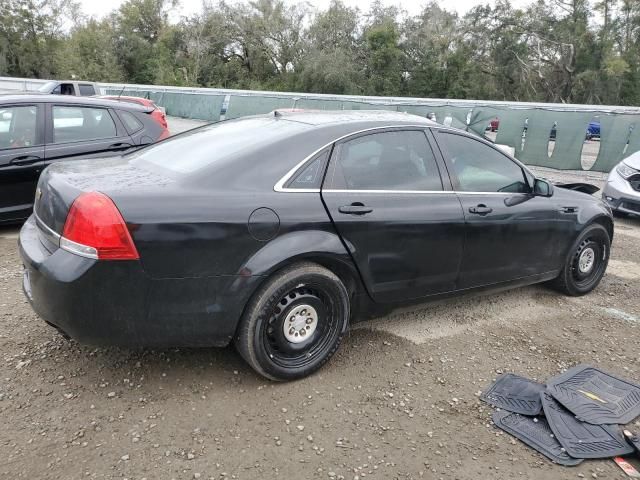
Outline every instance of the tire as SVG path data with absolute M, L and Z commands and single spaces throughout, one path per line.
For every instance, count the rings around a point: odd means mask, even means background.
M 267 378 L 278 381 L 292 380 L 304 377 L 316 371 L 328 361 L 338 348 L 348 327 L 350 311 L 349 294 L 341 280 L 330 271 L 316 264 L 305 262 L 288 267 L 277 273 L 262 286 L 247 305 L 235 337 L 235 346 L 242 357 L 255 371 Z
M 552 282 L 552 286 L 564 294 L 572 296 L 579 296 L 587 294 L 598 286 L 606 270 L 609 259 L 611 239 L 607 230 L 601 224 L 591 224 L 582 231 L 572 246 L 566 258 L 560 275 Z

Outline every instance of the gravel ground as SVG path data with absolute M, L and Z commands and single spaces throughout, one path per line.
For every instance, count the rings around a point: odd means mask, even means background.
M 364 480 L 371 479 L 529 479 L 623 478 L 620 470 L 610 461 L 589 461 L 573 468 L 557 466 L 490 425 L 491 409 L 476 397 L 500 373 L 515 372 L 540 381 L 585 361 L 640 383 L 640 354 L 638 348 L 640 321 L 640 219 L 617 220 L 610 267 L 599 288 L 584 298 L 566 298 L 539 285 L 496 294 L 456 299 L 400 311 L 384 318 L 358 324 L 347 337 L 338 354 L 320 372 L 304 380 L 282 384 L 265 381 L 247 367 L 233 349 L 125 350 L 86 347 L 64 339 L 34 315 L 21 293 L 21 267 L 16 246 L 17 229 L 0 229 L 0 419 L 0 478 L 15 479 L 126 479 L 230 479 L 301 478 Z

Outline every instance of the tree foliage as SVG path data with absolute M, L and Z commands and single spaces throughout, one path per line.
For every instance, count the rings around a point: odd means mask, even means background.
M 634 105 L 640 104 L 640 0 L 534 0 L 524 8 L 514 8 L 508 0 L 499 0 L 476 7 L 463 16 L 442 8 L 435 0 L 425 5 L 419 15 L 411 16 L 398 7 L 386 7 L 377 0 L 365 11 L 348 7 L 339 0 L 333 0 L 325 10 L 313 10 L 308 2 L 293 3 L 283 0 L 205 1 L 197 14 L 177 19 L 175 13 L 178 0 L 128 0 L 104 19 L 86 18 L 73 0 L 4 0 L 0 5 L 0 75 L 48 78 L 81 78 L 95 81 L 253 89 L 288 90 L 323 93 Z

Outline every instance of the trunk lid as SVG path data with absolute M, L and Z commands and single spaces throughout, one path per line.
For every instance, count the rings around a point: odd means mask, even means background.
M 174 181 L 164 176 L 132 165 L 128 160 L 121 157 L 112 157 L 104 159 L 82 160 L 56 163 L 46 168 L 39 180 L 36 195 L 34 210 L 37 222 L 41 231 L 48 231 L 49 237 L 62 234 L 68 212 L 75 199 L 83 192 L 98 191 L 110 197 L 121 190 L 141 190 L 147 187 L 156 187 L 165 185 Z

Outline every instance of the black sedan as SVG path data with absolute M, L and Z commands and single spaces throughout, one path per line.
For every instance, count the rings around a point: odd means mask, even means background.
M 54 95 L 16 94 L 12 95 L 0 95 L 0 224 L 23 221 L 31 214 L 38 177 L 46 166 L 61 160 L 84 158 L 91 156 L 120 155 L 123 151 L 151 143 L 163 137 L 166 129 L 151 117 L 153 108 L 100 99 Z
M 38 185 L 35 212 L 20 232 L 20 250 L 24 265 L 24 291 L 37 314 L 65 334 L 85 343 L 133 346 L 223 346 L 232 342 L 254 370 L 271 379 L 285 380 L 305 376 L 322 366 L 336 350 L 351 321 L 403 305 L 469 291 L 549 282 L 567 295 L 585 295 L 598 285 L 607 267 L 613 230 L 611 212 L 598 198 L 555 186 L 534 176 L 525 166 L 480 138 L 408 114 L 376 112 L 279 113 L 223 122 L 196 129 L 115 159 L 56 163 L 45 170 Z

